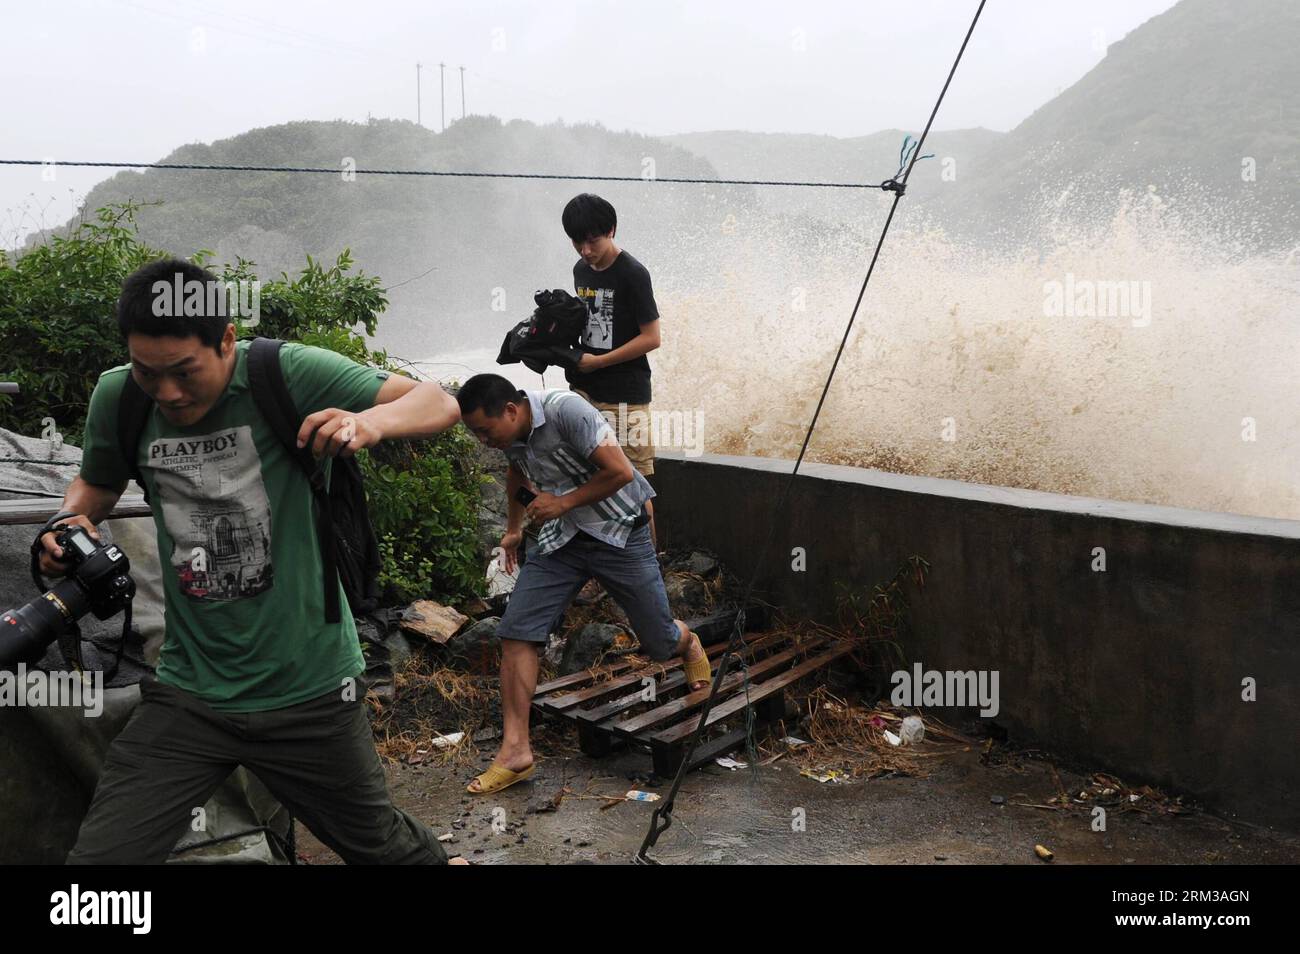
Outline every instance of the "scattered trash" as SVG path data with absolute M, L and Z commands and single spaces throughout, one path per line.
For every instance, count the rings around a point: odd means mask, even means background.
M 792 747 L 796 747 L 811 744 L 807 741 L 793 736 L 787 735 L 780 740 Z
M 848 778 L 847 773 L 832 769 L 822 772 L 804 769 L 800 773 L 801 776 L 810 778 L 822 783 L 843 781 Z
M 842 771 L 846 778 L 876 778 L 891 775 L 926 778 L 926 759 L 945 759 L 974 744 L 973 740 L 933 719 L 925 719 L 926 746 L 904 745 L 899 733 L 903 722 L 914 713 L 882 704 L 857 705 L 835 695 L 828 686 L 819 686 L 809 694 L 803 705 L 807 719 L 800 724 L 809 743 L 794 749 L 782 748 L 798 768 L 819 773 L 830 768 Z
M 456 840 L 453 833 L 448 833 L 437 836 L 437 841 L 444 843 L 455 842 Z
M 492 556 L 485 574 L 488 598 L 511 593 L 515 586 L 518 575 L 518 565 L 513 573 L 509 573 L 502 567 L 503 552 L 502 548 L 498 547 L 492 550 Z
M 925 733 L 924 723 L 920 717 L 913 715 L 905 718 L 902 723 L 900 734 L 904 744 L 915 744 L 920 742 L 924 739 Z
M 444 750 L 459 745 L 465 736 L 465 732 L 454 732 L 446 734 L 440 734 L 433 737 L 432 743 L 437 749 Z
M 625 796 L 625 800 L 643 802 L 652 802 L 660 800 L 660 796 L 654 793 L 637 790 L 629 790 Z
M 728 757 L 720 757 L 715 759 L 716 764 L 724 768 L 734 771 L 738 769 L 743 769 L 748 767 L 748 763 L 738 761 Z
M 1125 812 L 1135 811 L 1144 814 L 1190 814 L 1193 810 L 1182 804 L 1181 796 L 1171 798 L 1153 787 L 1130 788 L 1117 777 L 1102 773 L 1094 773 L 1086 786 L 1079 791 L 1077 797 L 1069 796 L 1057 780 L 1061 794 L 1048 800 L 1048 804 L 1030 804 L 1025 807 L 1053 810 L 1077 810 L 1090 811 L 1092 805 L 1100 805 L 1112 811 Z
M 1005 802 L 1005 797 L 1000 795 L 994 795 L 990 797 L 991 803 L 995 805 L 1003 805 Z
M 481 753 L 478 745 L 487 740 L 481 738 L 471 743 L 471 735 L 483 725 L 500 725 L 499 695 L 496 687 L 483 677 L 438 665 L 429 649 L 412 653 L 395 675 L 396 702 L 371 716 L 378 754 L 387 762 L 414 765 L 435 763 L 465 765 L 472 764 Z M 458 744 L 439 748 L 433 740 L 440 736 L 452 738 L 457 730 L 464 733 Z M 451 642 L 464 638 L 459 633 Z
M 1045 861 L 1052 861 L 1054 858 L 1054 853 L 1042 845 L 1037 843 L 1034 847 L 1035 854 L 1041 859 Z

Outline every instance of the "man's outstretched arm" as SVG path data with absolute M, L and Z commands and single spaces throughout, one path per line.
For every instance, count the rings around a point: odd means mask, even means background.
M 328 408 L 306 416 L 297 436 L 300 446 L 316 431 L 312 446 L 313 453 L 320 457 L 324 454 L 350 456 L 358 450 L 386 439 L 430 437 L 456 424 L 461 419 L 457 401 L 436 382 L 418 382 L 395 373 L 386 380 L 377 393 L 374 407 L 355 413 L 336 408 Z

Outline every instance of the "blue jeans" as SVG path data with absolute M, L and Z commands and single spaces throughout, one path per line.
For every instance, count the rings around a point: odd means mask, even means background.
M 545 644 L 559 623 L 564 612 L 588 578 L 596 578 L 627 615 L 642 650 L 656 661 L 675 657 L 681 636 L 670 609 L 659 564 L 647 525 L 633 530 L 622 549 L 580 532 L 561 548 L 544 555 L 531 553 L 522 568 L 496 633 L 502 638 Z

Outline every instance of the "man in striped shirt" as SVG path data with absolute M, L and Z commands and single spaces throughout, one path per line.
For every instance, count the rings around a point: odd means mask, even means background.
M 483 444 L 504 451 L 511 462 L 507 472 L 508 525 L 500 543 L 506 571 L 515 570 L 524 519 L 541 524 L 536 549 L 530 552 L 497 630 L 502 640 L 501 690 L 504 726 L 502 746 L 488 771 L 474 779 L 466 790 L 477 795 L 494 792 L 532 776 L 533 769 L 528 723 L 538 669 L 538 654 L 580 588 L 591 577 L 598 579 L 627 615 L 643 652 L 658 661 L 680 656 L 690 690 L 707 689 L 711 675 L 710 664 L 697 636 L 671 614 L 644 506 L 656 494 L 643 476 L 635 471 L 603 415 L 572 390 L 521 391 L 500 375 L 480 374 L 468 379 L 457 394 L 463 421 Z M 519 500 L 521 487 L 536 495 L 526 505 Z

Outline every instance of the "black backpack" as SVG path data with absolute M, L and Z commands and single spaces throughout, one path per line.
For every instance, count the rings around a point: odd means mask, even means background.
M 323 462 L 313 458 L 310 447 L 298 448 L 295 443 L 302 420 L 286 384 L 279 359 L 280 339 L 254 338 L 246 352 L 248 376 L 254 402 L 275 435 L 306 475 L 315 501 L 317 533 L 324 570 L 324 592 L 327 622 L 337 623 L 341 618 L 336 579 L 341 580 L 352 615 L 359 616 L 375 610 L 379 601 L 378 575 L 381 565 L 375 534 L 368 515 L 361 471 L 355 458 L 334 457 L 328 489 L 325 484 Z M 136 464 L 138 446 L 153 403 L 128 372 L 125 379 L 118 410 L 118 444 L 132 478 L 140 485 L 148 502 L 148 489 Z

